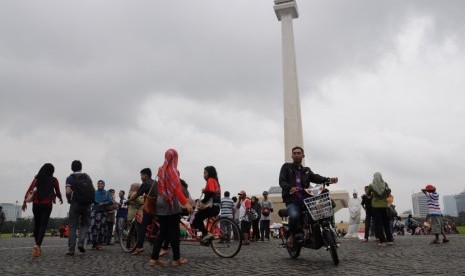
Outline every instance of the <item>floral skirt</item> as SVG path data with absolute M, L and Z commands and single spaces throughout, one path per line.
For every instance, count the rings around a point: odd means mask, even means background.
M 93 210 L 91 213 L 90 224 L 88 232 L 88 244 L 92 244 L 94 245 L 98 244 L 102 244 L 106 242 L 107 232 L 107 216 L 108 218 L 107 212 L 103 211 L 97 211 Z

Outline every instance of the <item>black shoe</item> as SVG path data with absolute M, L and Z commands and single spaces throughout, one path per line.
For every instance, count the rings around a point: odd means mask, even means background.
M 85 253 L 86 251 L 85 247 L 82 245 L 78 245 L 78 249 L 81 253 Z
M 65 254 L 67 256 L 74 256 L 75 252 L 74 254 L 74 251 L 70 251 Z

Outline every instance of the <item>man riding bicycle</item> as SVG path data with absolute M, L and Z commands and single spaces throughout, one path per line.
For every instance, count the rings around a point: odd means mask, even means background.
M 309 196 L 305 190 L 310 187 L 310 182 L 320 184 L 328 182 L 329 183 L 337 183 L 338 179 L 337 177 L 331 178 L 321 176 L 312 172 L 310 168 L 302 166 L 302 160 L 305 156 L 304 151 L 301 147 L 296 146 L 292 150 L 292 155 L 293 163 L 284 163 L 280 171 L 279 184 L 282 189 L 282 198 L 288 209 L 289 227 L 290 236 L 288 240 L 289 245 L 293 245 L 294 237 L 297 232 L 299 224 L 301 206 L 303 206 L 303 199 Z

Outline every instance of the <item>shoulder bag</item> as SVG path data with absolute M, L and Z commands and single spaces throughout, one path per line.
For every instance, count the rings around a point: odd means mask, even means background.
M 146 197 L 145 200 L 143 207 L 143 213 L 150 215 L 155 215 L 156 211 L 156 206 L 157 198 L 156 196 L 154 197 L 151 196 L 152 189 L 154 188 L 156 181 L 151 187 L 149 192 Z

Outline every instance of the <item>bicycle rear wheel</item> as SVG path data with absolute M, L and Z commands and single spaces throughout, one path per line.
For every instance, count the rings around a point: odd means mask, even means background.
M 120 236 L 120 243 L 121 249 L 125 252 L 129 253 L 134 251 L 136 247 L 138 234 L 137 231 L 137 222 L 134 220 L 132 223 L 128 222 L 124 223 L 122 232 Z
M 225 258 L 231 258 L 235 256 L 240 251 L 242 244 L 242 236 L 238 226 L 232 219 L 224 218 L 217 218 L 212 225 L 211 232 L 212 236 L 211 245 L 214 252 L 219 256 Z

